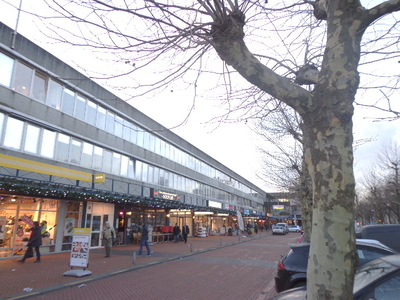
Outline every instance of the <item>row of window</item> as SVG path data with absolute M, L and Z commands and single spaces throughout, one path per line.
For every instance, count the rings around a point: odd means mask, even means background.
M 250 195 L 254 196 L 258 194 L 245 185 L 179 149 L 137 126 L 131 122 L 121 117 L 54 80 L 32 68 L 0 52 L 0 84 L 10 88 L 17 92 L 25 95 L 90 124 L 144 148 L 176 162 L 214 179 L 218 180 Z
M 238 205 L 243 205 L 250 202 L 226 192 L 146 163 L 69 136 L 62 133 L 51 131 L 12 117 L 0 112 L 0 145 L 7 148 L 42 157 L 95 170 L 101 172 L 129 178 L 148 183 L 170 188 L 188 193 L 229 202 Z

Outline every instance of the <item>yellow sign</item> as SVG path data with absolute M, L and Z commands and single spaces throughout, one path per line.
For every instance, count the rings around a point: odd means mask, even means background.
M 54 166 L 54 165 L 42 163 L 16 157 L 0 154 L 0 166 L 27 171 L 56 176 L 78 180 L 88 182 L 92 182 L 92 174 L 78 171 L 66 168 Z
M 90 228 L 74 228 L 73 233 L 75 235 L 90 235 Z
M 98 174 L 94 175 L 94 182 L 97 183 L 104 183 L 106 179 L 106 175 L 104 174 Z

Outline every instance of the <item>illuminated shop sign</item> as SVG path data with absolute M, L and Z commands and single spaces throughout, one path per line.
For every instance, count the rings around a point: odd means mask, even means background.
M 153 194 L 152 197 L 155 198 L 163 199 L 168 200 L 180 201 L 180 196 L 178 194 L 170 193 L 158 190 L 153 190 Z
M 209 207 L 222 208 L 222 203 L 214 201 L 209 200 L 208 203 L 208 205 Z
M 284 205 L 273 205 L 273 209 L 280 210 L 284 209 Z

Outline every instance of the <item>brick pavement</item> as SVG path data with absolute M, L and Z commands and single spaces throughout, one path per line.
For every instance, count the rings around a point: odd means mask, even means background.
M 294 242 L 299 235 L 292 233 L 286 236 L 273 236 L 264 232 L 255 237 L 233 236 L 212 236 L 205 238 L 190 238 L 187 243 L 157 243 L 150 248 L 154 252 L 151 257 L 137 257 L 133 265 L 133 254 L 140 247 L 136 244 L 113 247 L 111 258 L 104 258 L 104 249 L 90 250 L 89 269 L 93 274 L 82 278 L 63 276 L 64 272 L 69 270 L 69 253 L 59 253 L 44 255 L 40 264 L 33 263 L 34 257 L 21 264 L 15 259 L 0 260 L 0 272 L 3 276 L 0 291 L 0 299 L 107 299 L 111 298 L 126 299 L 219 299 L 239 299 L 266 300 L 275 295 L 273 277 L 276 271 L 276 264 L 281 255 L 288 251 L 288 243 Z M 32 288 L 32 292 L 22 292 L 26 287 Z

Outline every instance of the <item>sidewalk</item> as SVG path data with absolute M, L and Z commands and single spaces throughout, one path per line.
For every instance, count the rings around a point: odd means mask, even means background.
M 114 247 L 112 249 L 111 257 L 107 258 L 104 257 L 104 249 L 95 249 L 90 251 L 89 264 L 88 270 L 92 271 L 92 275 L 79 278 L 75 277 L 63 276 L 63 273 L 70 270 L 69 263 L 69 252 L 43 255 L 41 263 L 33 263 L 35 258 L 29 259 L 23 264 L 17 262 L 18 259 L 9 259 L 0 261 L 0 272 L 2 275 L 2 282 L 0 292 L 0 299 L 25 299 L 74 286 L 83 286 L 90 282 L 116 275 L 123 274 L 138 269 L 188 257 L 231 246 L 261 239 L 270 236 L 270 232 L 264 232 L 252 237 L 246 237 L 242 235 L 236 236 L 212 236 L 204 238 L 189 238 L 187 245 L 182 242 L 176 244 L 172 242 L 164 243 L 158 243 L 152 246 L 151 245 L 152 257 L 145 256 L 137 257 L 134 263 L 134 253 L 139 251 L 139 244 L 132 244 Z M 24 288 L 32 288 L 31 292 L 24 292 Z

